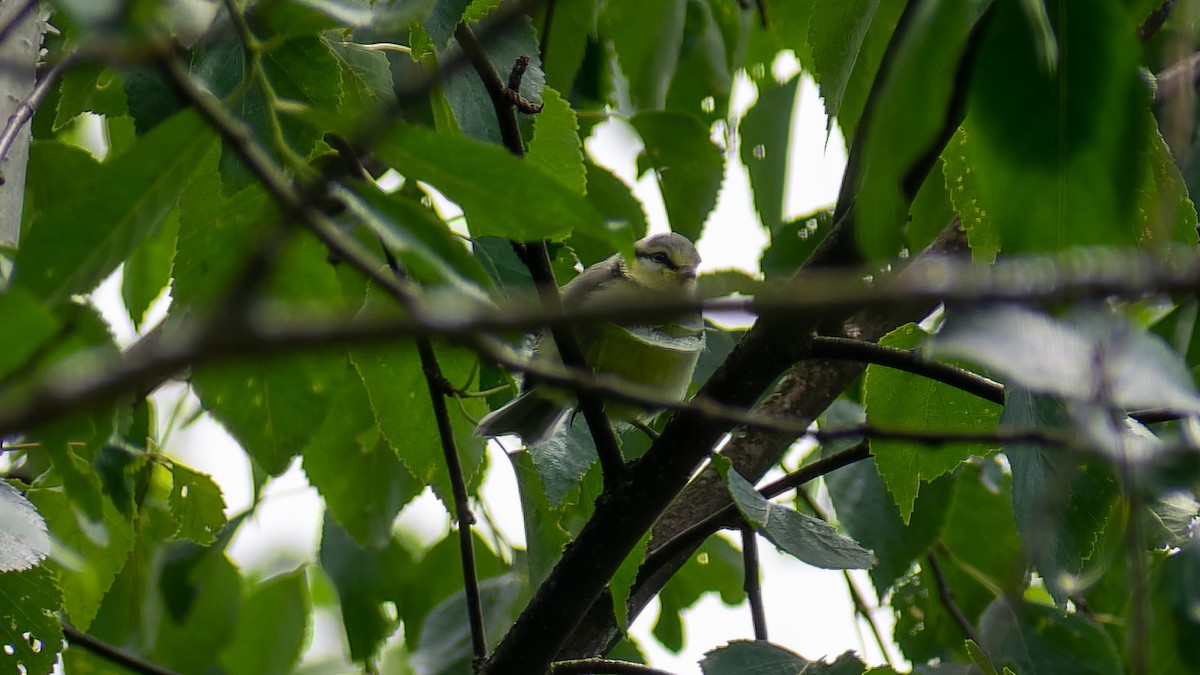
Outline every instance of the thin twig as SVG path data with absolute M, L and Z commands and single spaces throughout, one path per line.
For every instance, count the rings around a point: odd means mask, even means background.
M 565 660 L 552 663 L 550 669 L 550 675 L 673 675 L 672 673 L 640 664 L 630 662 L 598 658 L 586 658 L 588 659 Z
M 954 387 L 996 404 L 1004 405 L 1004 385 L 962 368 L 928 360 L 919 351 L 894 348 L 871 342 L 835 337 L 815 336 L 812 343 L 812 355 L 817 358 L 843 359 L 886 366 L 925 377 Z
M 759 559 L 757 543 L 757 534 L 750 524 L 744 522 L 741 527 L 741 531 L 743 554 L 743 588 L 747 595 L 752 621 L 755 640 L 768 640 L 767 627 L 761 587 Z
M 1137 27 L 1137 35 L 1142 42 L 1145 42 L 1155 35 L 1168 19 L 1176 3 L 1176 0 L 1165 0 Z
M 895 670 L 895 666 L 890 655 L 880 627 L 874 617 L 865 597 L 847 570 L 843 570 L 843 576 L 856 611 L 867 623 L 876 643 L 889 667 Z
M 146 675 L 180 675 L 174 671 L 127 652 L 79 630 L 63 622 L 62 626 L 64 637 L 71 646 L 77 646 L 90 652 L 104 659 L 134 672 Z
M 959 607 L 953 596 L 953 591 L 950 587 L 943 573 L 934 551 L 930 551 L 927 556 L 929 569 L 934 578 L 940 601 L 951 617 L 964 633 L 966 637 L 976 643 L 982 649 L 983 643 L 977 631 Z
M 55 63 L 38 81 L 28 95 L 22 100 L 9 118 L 4 128 L 0 133 L 0 162 L 4 159 L 18 136 L 22 127 L 27 124 L 42 102 L 64 72 L 76 62 L 76 55 L 72 53 Z
M 0 26 L 0 43 L 4 43 L 15 29 L 38 4 L 38 0 L 25 0 L 24 4 L 17 10 L 3 26 Z

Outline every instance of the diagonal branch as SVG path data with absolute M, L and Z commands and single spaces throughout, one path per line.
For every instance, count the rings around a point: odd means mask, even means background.
M 180 675 L 176 672 L 118 648 L 79 630 L 63 622 L 62 627 L 64 636 L 69 645 L 80 647 L 108 661 L 140 675 Z

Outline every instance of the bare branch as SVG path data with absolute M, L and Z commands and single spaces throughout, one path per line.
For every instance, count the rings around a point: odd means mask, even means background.
M 969 620 L 958 606 L 954 598 L 953 593 L 942 571 L 934 551 L 930 551 L 927 557 L 929 569 L 934 578 L 938 593 L 939 599 L 956 624 L 960 627 L 966 637 L 982 647 L 982 642 L 978 633 Z
M 127 652 L 79 630 L 63 622 L 62 627 L 64 636 L 70 645 L 82 648 L 110 662 L 142 675 L 179 675 L 176 672 Z
M 746 593 L 751 614 L 755 640 L 768 640 L 767 627 L 760 578 L 760 571 L 756 532 L 750 524 L 744 522 L 740 528 L 743 548 L 743 588 Z

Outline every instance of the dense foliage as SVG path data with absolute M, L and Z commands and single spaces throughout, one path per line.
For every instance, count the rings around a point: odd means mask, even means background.
M 1200 286 L 1195 208 L 1197 0 L 232 0 L 4 0 L 50 19 L 32 105 L 26 184 L 0 187 L 24 199 L 20 232 L 0 302 L 0 467 L 0 662 L 5 672 L 48 673 L 60 658 L 65 673 L 529 673 L 634 672 L 642 654 L 623 629 L 657 595 L 656 640 L 676 651 L 683 641 L 680 613 L 710 592 L 755 614 L 756 634 L 709 652 L 704 673 L 1187 673 L 1200 671 L 1200 464 L 1197 447 Z M 654 435 L 575 416 L 567 433 L 490 465 L 473 423 L 514 394 L 521 333 L 609 317 L 563 315 L 533 292 L 631 245 L 647 231 L 647 213 L 626 182 L 591 158 L 583 143 L 606 120 L 626 126 L 642 143 L 637 172 L 655 177 L 671 230 L 701 239 L 731 162 L 745 165 L 755 205 L 738 226 L 768 233 L 759 276 L 719 271 L 699 279 L 709 304 L 758 314 L 747 332 L 710 325 L 693 403 L 656 418 Z M 857 655 L 796 654 L 763 639 L 755 536 L 813 567 L 867 570 L 876 596 L 896 614 L 889 645 L 908 662 L 869 669 Z M 298 462 L 326 506 L 316 559 L 268 579 L 234 565 L 227 547 L 254 510 L 230 514 L 214 479 L 176 459 L 171 433 L 202 414 L 217 419 L 254 466 L 255 507 L 266 484 Z M 784 210 L 794 109 L 801 78 L 812 77 L 850 158 L 836 206 L 792 220 Z M 430 487 L 458 526 L 428 547 L 394 525 L 406 506 Z M 142 337 L 121 348 L 88 294 L 118 271 L 124 307 Z M 571 384 L 594 412 L 604 396 L 654 397 L 566 367 L 538 373 Z M 303 654 L 319 612 L 341 618 L 345 652 Z M 527 545 L 514 548 L 473 512 L 520 507 Z M 520 504 L 482 504 L 478 490 L 487 472 L 516 472 Z M 796 446 L 806 453 L 799 469 L 761 492 L 754 486 Z M 164 408 L 166 382 L 183 381 L 196 414 Z M 757 93 L 746 111 L 730 99 L 739 80 Z M 630 307 L 631 315 L 687 309 Z M 147 311 L 169 296 L 165 319 Z

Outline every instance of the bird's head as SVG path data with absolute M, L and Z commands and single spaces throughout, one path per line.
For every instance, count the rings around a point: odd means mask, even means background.
M 673 233 L 652 235 L 635 243 L 635 256 L 629 268 L 629 273 L 633 280 L 645 287 L 666 291 L 675 290 L 691 290 L 694 286 L 700 257 L 696 248 L 686 237 Z

